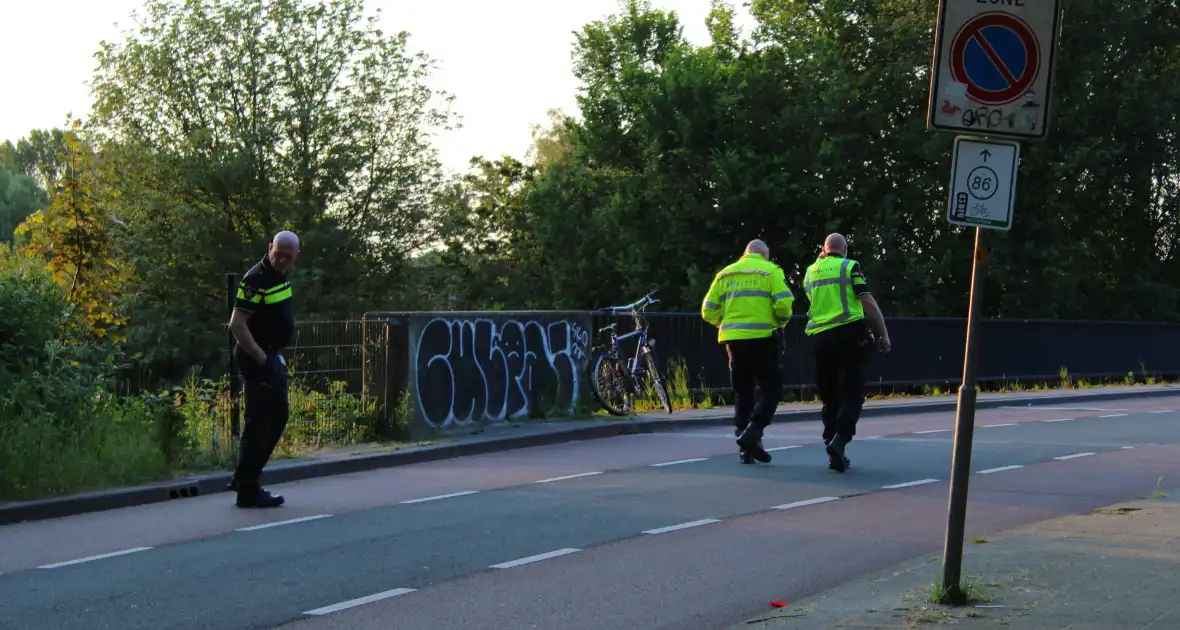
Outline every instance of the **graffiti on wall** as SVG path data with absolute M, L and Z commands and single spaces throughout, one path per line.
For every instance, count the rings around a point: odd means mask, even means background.
M 436 428 L 530 417 L 571 414 L 582 396 L 580 375 L 586 360 L 589 335 L 587 328 L 573 320 L 515 319 L 498 320 L 483 318 L 461 319 L 435 318 L 426 322 L 418 331 L 415 358 L 415 391 L 423 421 Z

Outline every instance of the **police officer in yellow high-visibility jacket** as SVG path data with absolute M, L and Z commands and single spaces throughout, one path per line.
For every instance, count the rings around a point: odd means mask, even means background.
M 843 473 L 851 462 L 845 455 L 845 447 L 853 438 L 863 403 L 864 372 L 874 341 L 867 324 L 871 323 L 878 334 L 877 343 L 882 353 L 889 353 L 891 345 L 881 310 L 870 293 L 866 280 L 858 262 L 847 257 L 847 241 L 842 235 L 833 233 L 826 238 L 821 257 L 805 271 L 804 290 L 810 303 L 805 333 L 811 338 L 815 361 L 817 389 L 822 402 L 823 438 L 829 458 L 829 468 Z
M 769 261 L 769 249 L 762 240 L 753 240 L 747 245 L 744 256 L 717 274 L 702 304 L 701 317 L 710 324 L 719 328 L 718 341 L 725 344 L 728 351 L 731 381 L 735 397 L 735 430 L 741 463 L 748 464 L 757 461 L 769 463 L 772 459 L 762 446 L 763 431 L 770 423 L 777 408 L 782 389 L 776 332 L 791 320 L 794 296 L 785 284 L 783 269 Z M 754 399 L 755 384 L 761 390 L 756 406 Z

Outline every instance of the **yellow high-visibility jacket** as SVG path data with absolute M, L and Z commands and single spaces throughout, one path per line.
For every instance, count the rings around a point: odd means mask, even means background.
M 719 329 L 718 341 L 722 343 L 732 340 L 770 337 L 775 330 L 784 326 L 788 323 L 792 314 L 794 296 L 786 285 L 783 269 L 759 254 L 750 253 L 718 272 L 702 303 L 701 315 L 704 320 Z

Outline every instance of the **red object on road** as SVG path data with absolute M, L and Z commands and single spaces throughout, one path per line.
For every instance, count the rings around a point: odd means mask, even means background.
M 770 606 L 777 608 L 782 608 L 788 606 L 788 602 L 773 601 L 769 601 Z

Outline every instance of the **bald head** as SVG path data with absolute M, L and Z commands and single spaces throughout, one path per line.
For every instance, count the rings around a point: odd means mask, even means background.
M 844 236 L 838 233 L 832 233 L 826 237 L 823 250 L 825 255 L 830 254 L 846 255 L 847 251 L 847 242 Z
M 769 258 L 769 249 L 765 242 L 759 239 L 754 239 L 748 243 L 745 249 L 745 254 L 759 254 L 765 257 Z
M 299 239 L 295 233 L 286 230 L 276 233 L 269 245 L 267 257 L 271 265 L 275 270 L 285 274 L 293 268 L 299 257 L 300 245 Z

